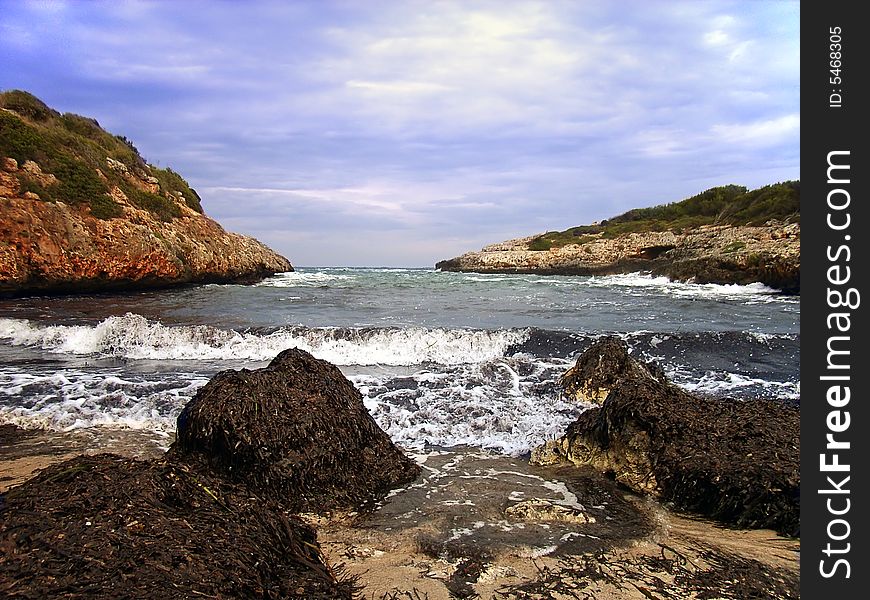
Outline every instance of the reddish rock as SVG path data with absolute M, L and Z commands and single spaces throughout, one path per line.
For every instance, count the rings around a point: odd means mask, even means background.
M 124 217 L 103 220 L 92 217 L 87 209 L 18 196 L 17 182 L 10 175 L 0 180 L 0 232 L 0 294 L 57 293 L 149 288 L 196 282 L 252 282 L 274 273 L 293 270 L 290 262 L 253 238 L 227 232 L 214 220 L 192 210 L 182 210 L 182 216 L 166 222 L 125 202 Z
M 149 166 L 130 142 L 101 129 L 95 120 L 71 114 L 62 115 L 28 92 L 13 90 L 0 93 L 0 295 L 72 293 L 163 287 L 187 283 L 224 282 L 251 283 L 274 273 L 294 270 L 289 261 L 253 238 L 227 232 L 203 212 L 198 195 L 175 171 Z

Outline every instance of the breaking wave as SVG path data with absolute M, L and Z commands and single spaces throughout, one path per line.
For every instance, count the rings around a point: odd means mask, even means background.
M 495 331 L 412 327 L 408 328 L 325 328 L 285 327 L 242 332 L 208 326 L 167 326 L 132 313 L 110 317 L 93 326 L 77 325 L 42 325 L 20 319 L 0 319 L 0 337 L 12 345 L 36 347 L 55 353 L 120 357 L 131 359 L 170 360 L 270 360 L 281 351 L 290 348 L 298 348 L 338 365 L 415 365 L 432 362 L 448 365 L 480 362 L 504 355 L 508 348 L 524 341 L 528 336 L 528 329 L 499 330 Z

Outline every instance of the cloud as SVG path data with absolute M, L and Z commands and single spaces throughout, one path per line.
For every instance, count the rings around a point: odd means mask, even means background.
M 727 143 L 747 145 L 755 147 L 780 144 L 785 141 L 793 139 L 798 135 L 800 127 L 800 114 L 794 113 L 775 118 L 745 123 L 724 124 L 714 125 L 711 130 L 715 136 L 720 137 Z
M 797 2 L 502 2 L 260 2 L 243 6 L 228 2 L 137 2 L 40 5 L 0 0 L 4 16 L 0 28 L 0 51 L 7 63 L 0 74 L 0 88 L 26 87 L 60 110 L 91 115 L 112 131 L 130 138 L 150 161 L 179 170 L 202 195 L 207 212 L 226 225 L 268 240 L 291 258 L 317 263 L 310 240 L 330 240 L 330 262 L 424 265 L 483 243 L 594 221 L 630 208 L 675 200 L 720 183 L 756 185 L 799 176 L 799 6 Z

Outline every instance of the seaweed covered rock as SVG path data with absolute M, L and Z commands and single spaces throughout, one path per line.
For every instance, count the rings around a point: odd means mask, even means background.
M 168 599 L 204 597 L 217 598 L 353 598 L 357 589 L 352 579 L 338 578 L 322 557 L 314 530 L 296 517 L 286 515 L 274 501 L 251 495 L 249 491 L 167 461 L 135 461 L 112 455 L 81 456 L 53 466 L 5 494 L 0 520 L 0 595 L 9 598 L 140 598 Z
M 394 445 L 366 410 L 360 394 L 335 366 L 298 349 L 281 352 L 266 368 L 255 370 L 223 371 L 201 388 L 179 416 L 177 438 L 169 453 L 174 459 L 201 463 L 225 477 L 277 498 L 290 510 L 319 512 L 324 510 L 354 508 L 382 496 L 391 488 L 416 478 L 421 469 Z
M 800 418 L 798 409 L 770 400 L 743 401 L 697 397 L 669 383 L 644 376 L 624 376 L 616 382 L 602 405 L 582 413 L 561 438 L 547 443 L 533 452 L 532 461 L 538 464 L 551 464 L 563 461 L 592 466 L 638 492 L 651 494 L 670 502 L 680 509 L 702 514 L 737 527 L 774 529 L 783 534 L 792 535 L 799 531 L 800 481 L 799 446 Z
M 658 365 L 641 361 L 631 357 L 626 343 L 614 336 L 608 336 L 594 343 L 578 358 L 574 366 L 563 375 L 560 380 L 563 396 L 582 402 L 601 404 L 615 384 L 624 379 L 634 378 L 664 380 L 664 373 Z

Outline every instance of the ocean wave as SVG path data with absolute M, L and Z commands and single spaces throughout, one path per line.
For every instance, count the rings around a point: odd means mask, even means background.
M 12 345 L 34 347 L 55 353 L 120 357 L 131 359 L 174 360 L 269 360 L 286 348 L 298 348 L 338 365 L 416 365 L 432 362 L 448 365 L 480 362 L 503 356 L 509 348 L 523 342 L 528 336 L 528 330 L 474 330 L 412 327 L 408 328 L 325 328 L 283 327 L 261 332 L 242 332 L 208 326 L 167 326 L 133 313 L 110 317 L 93 326 L 77 325 L 44 325 L 21 319 L 0 319 L 0 338 Z
M 800 301 L 796 297 L 783 295 L 777 290 L 761 283 L 739 284 L 704 284 L 673 281 L 666 277 L 636 272 L 632 273 L 589 277 L 585 282 L 587 286 L 606 288 L 616 287 L 631 288 L 656 291 L 672 297 L 718 299 L 730 299 L 759 302 L 779 302 L 796 303 Z
M 366 375 L 351 376 L 351 379 L 364 395 L 365 404 L 374 418 L 395 442 L 407 448 L 420 449 L 428 445 L 445 447 L 466 446 L 490 449 L 504 454 L 517 456 L 563 433 L 565 429 L 587 406 L 564 400 L 558 392 L 558 379 L 568 366 L 568 361 L 556 359 L 536 359 L 526 356 L 516 356 L 474 364 L 461 365 L 437 371 L 422 370 L 401 378 Z
M 561 399 L 556 383 L 568 364 L 567 360 L 520 357 L 500 358 L 479 363 L 448 366 L 438 365 L 398 375 L 374 371 L 348 376 L 362 394 L 364 404 L 378 423 L 396 443 L 410 449 L 431 445 L 447 447 L 461 445 L 492 449 L 503 454 L 518 455 L 561 433 L 586 407 Z M 177 414 L 208 379 L 200 373 L 110 373 L 71 369 L 33 374 L 11 367 L 0 370 L 0 423 L 13 423 L 25 428 L 58 431 L 103 427 L 148 430 L 170 436 L 175 430 Z
M 750 392 L 753 396 L 786 400 L 800 400 L 800 381 L 775 381 L 724 371 L 708 371 L 700 379 L 694 378 L 688 380 L 677 373 L 668 373 L 679 386 L 691 392 L 720 397 L 736 394 L 743 396 Z
M 265 279 L 254 285 L 260 287 L 318 287 L 336 281 L 344 281 L 352 279 L 352 275 L 333 273 L 327 273 L 319 271 L 315 272 L 306 272 L 294 271 L 290 272 L 280 273 Z
M 192 373 L 180 378 L 177 373 L 170 377 L 156 380 L 119 374 L 100 374 L 71 369 L 49 373 L 35 374 L 5 369 L 0 374 L 0 423 L 11 423 L 26 429 L 42 429 L 52 431 L 65 431 L 102 426 L 142 430 L 168 435 L 175 431 L 175 420 L 184 405 L 208 379 Z
M 516 456 L 564 433 L 565 428 L 589 407 L 561 397 L 559 379 L 573 362 L 567 358 L 540 357 L 519 353 L 478 362 L 452 365 L 433 364 L 420 368 L 342 367 L 362 395 L 366 408 L 393 441 L 409 449 L 462 446 L 478 447 Z M 39 372 L 31 372 L 32 367 L 7 366 L 0 371 L 0 423 L 14 423 L 23 427 L 58 431 L 98 427 L 137 429 L 172 435 L 178 413 L 208 379 L 208 373 L 166 370 L 138 372 L 119 367 L 110 370 L 69 369 L 52 370 L 48 364 Z M 799 400 L 800 381 L 779 381 L 721 370 L 700 373 L 686 368 L 668 368 L 668 376 L 679 386 L 696 393 L 724 396 L 777 398 L 786 401 Z

